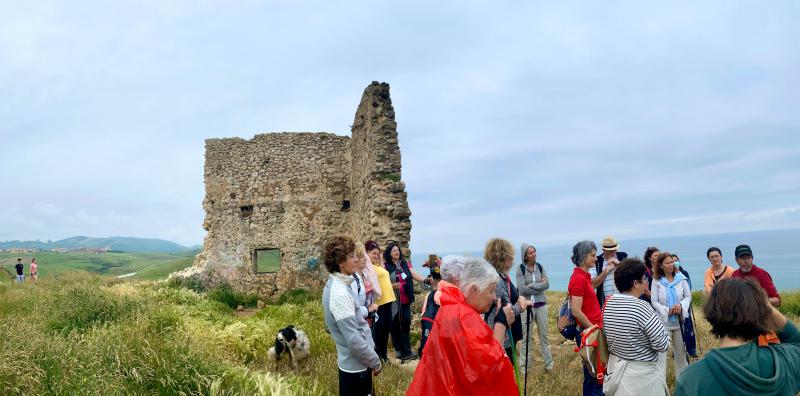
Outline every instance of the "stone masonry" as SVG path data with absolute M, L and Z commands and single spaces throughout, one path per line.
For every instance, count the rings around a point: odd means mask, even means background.
M 206 194 L 203 205 L 206 214 L 203 226 L 207 232 L 203 250 L 196 258 L 193 266 L 173 276 L 196 277 L 209 288 L 226 281 L 237 290 L 271 298 L 293 288 L 320 288 L 327 275 L 320 256 L 324 242 L 333 235 L 349 234 L 359 241 L 375 239 L 384 247 L 389 240 L 398 240 L 407 255 L 411 225 L 405 185 L 401 180 L 401 162 L 395 118 L 387 83 L 373 82 L 365 89 L 351 129 L 351 138 L 327 133 L 270 133 L 257 135 L 251 140 L 236 138 L 206 140 L 205 173 Z M 256 272 L 255 253 L 257 249 L 280 249 L 280 270 L 272 273 Z

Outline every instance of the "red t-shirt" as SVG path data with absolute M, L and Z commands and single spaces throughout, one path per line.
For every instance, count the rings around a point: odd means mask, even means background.
M 568 292 L 570 296 L 583 297 L 581 310 L 592 324 L 602 323 L 602 312 L 594 289 L 591 284 L 591 277 L 588 272 L 576 267 L 573 272 L 568 285 Z
M 756 279 L 761 286 L 770 298 L 780 298 L 769 273 L 753 264 L 751 271 L 747 273 L 742 272 L 741 269 L 735 270 L 732 275 L 733 278 L 745 278 L 750 277 Z

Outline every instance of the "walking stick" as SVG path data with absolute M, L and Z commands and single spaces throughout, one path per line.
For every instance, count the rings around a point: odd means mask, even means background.
M 678 321 L 680 326 L 680 330 L 681 334 L 680 335 L 683 341 L 684 329 L 684 321 L 683 319 L 680 315 Z M 684 348 L 684 352 L 686 356 L 687 365 L 691 361 L 691 357 L 688 352 L 688 350 L 686 347 L 685 339 L 683 342 Z M 674 346 L 673 344 L 673 348 L 674 350 Z
M 529 357 L 528 353 L 529 351 L 530 332 L 530 328 L 532 317 L 532 312 L 530 307 L 528 307 L 526 314 L 527 321 L 526 326 L 526 331 L 525 354 L 525 366 L 524 391 L 524 395 L 527 395 L 528 365 Z
M 695 327 L 695 335 L 697 331 L 697 322 L 694 315 L 693 309 L 690 307 L 689 311 L 692 319 L 693 324 Z M 698 351 L 698 356 L 702 356 L 703 355 L 702 350 L 701 343 L 700 345 L 699 337 L 696 337 L 696 347 Z

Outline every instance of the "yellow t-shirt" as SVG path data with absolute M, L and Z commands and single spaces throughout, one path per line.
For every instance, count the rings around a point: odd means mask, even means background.
M 395 301 L 396 298 L 392 286 L 389 273 L 384 267 L 378 266 L 373 265 L 377 275 L 378 281 L 381 291 L 381 298 L 374 302 L 378 305 L 382 305 L 391 302 Z

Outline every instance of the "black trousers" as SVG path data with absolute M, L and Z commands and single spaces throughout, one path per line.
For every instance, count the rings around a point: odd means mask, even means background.
M 372 369 L 368 369 L 364 371 L 356 373 L 351 373 L 345 372 L 340 369 L 339 372 L 339 396 L 368 396 L 372 395 Z
M 412 353 L 410 343 L 411 308 L 410 304 L 400 304 L 400 308 L 397 315 L 393 319 L 391 325 L 391 337 L 394 348 L 400 356 L 398 357 L 404 357 L 409 355 Z
M 378 315 L 378 321 L 374 323 L 372 330 L 375 344 L 375 350 L 378 356 L 383 360 L 388 360 L 387 351 L 392 319 L 392 303 L 390 302 L 379 306 L 377 313 Z

